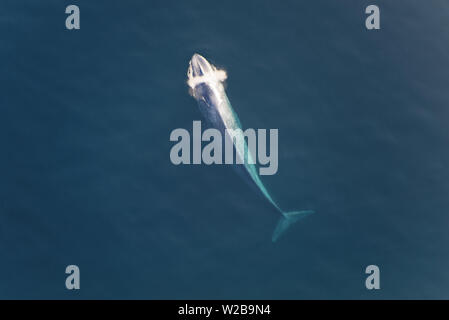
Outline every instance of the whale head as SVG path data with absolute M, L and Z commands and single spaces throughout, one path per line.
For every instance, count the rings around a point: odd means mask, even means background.
M 202 56 L 199 54 L 195 53 L 192 57 L 189 64 L 189 73 L 191 73 L 192 77 L 198 77 L 212 74 L 213 72 L 213 68 L 211 64 Z
M 204 57 L 199 54 L 195 53 L 190 60 L 187 74 L 188 78 L 187 82 L 191 89 L 194 89 L 198 84 L 202 83 L 215 84 L 223 82 L 227 78 L 225 70 L 219 70 L 214 66 L 207 61 Z

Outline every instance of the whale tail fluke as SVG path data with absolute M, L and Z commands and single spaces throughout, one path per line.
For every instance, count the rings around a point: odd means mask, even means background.
M 276 242 L 281 235 L 293 224 L 299 220 L 315 212 L 312 210 L 302 210 L 304 211 L 299 211 L 283 212 L 283 214 L 280 219 L 273 233 L 272 238 L 272 242 Z

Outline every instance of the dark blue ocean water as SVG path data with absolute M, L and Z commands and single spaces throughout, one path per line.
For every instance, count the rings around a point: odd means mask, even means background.
M 81 12 L 81 30 L 65 30 L 65 7 L 73 2 L 55 1 L 1 0 L 0 13 L 0 298 L 290 298 L 449 298 L 449 88 L 449 1 L 321 1 L 108 1 L 76 0 Z M 174 166 L 170 161 L 170 132 L 176 128 L 191 128 L 193 120 L 202 120 L 196 102 L 189 95 L 185 81 L 189 58 L 197 51 L 228 72 L 227 93 L 245 128 L 279 128 L 279 172 L 262 178 L 279 204 L 287 210 L 314 209 L 316 214 L 297 224 L 277 243 L 271 243 L 271 233 L 280 215 L 249 188 L 229 166 Z M 365 6 L 377 3 L 381 11 L 381 31 L 365 30 Z M 81 268 L 81 291 L 65 290 L 65 266 L 75 264 Z M 378 264 L 381 274 L 381 290 L 365 290 L 365 266 Z

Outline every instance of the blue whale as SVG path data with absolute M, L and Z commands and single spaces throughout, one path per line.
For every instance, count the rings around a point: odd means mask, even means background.
M 202 56 L 198 54 L 194 54 L 190 61 L 187 75 L 188 77 L 188 83 L 192 95 L 197 101 L 201 112 L 209 125 L 210 126 L 220 131 L 223 137 L 230 138 L 227 130 L 232 130 L 238 134 L 242 134 L 241 126 L 239 119 L 236 113 L 233 109 L 224 90 L 223 83 L 226 79 L 226 72 L 216 68 L 211 64 Z M 272 241 L 274 242 L 295 222 L 313 213 L 313 210 L 293 211 L 287 212 L 282 210 L 273 199 L 262 182 L 256 168 L 255 162 L 251 160 L 252 155 L 248 150 L 248 145 L 243 137 L 238 137 L 233 141 L 236 152 L 236 156 L 240 156 L 243 160 L 246 153 L 248 161 L 243 161 L 243 165 L 236 165 L 237 169 L 246 179 L 281 215 L 280 219 L 272 235 Z

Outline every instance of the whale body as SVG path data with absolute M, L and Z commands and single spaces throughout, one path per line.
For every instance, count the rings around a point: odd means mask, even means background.
M 223 83 L 226 79 L 226 72 L 218 69 L 207 61 L 204 57 L 198 54 L 194 54 L 190 61 L 187 74 L 188 78 L 187 82 L 190 88 L 192 96 L 196 99 L 200 110 L 209 125 L 210 126 L 220 131 L 223 137 L 233 140 L 234 147 L 236 151 L 236 157 L 244 159 L 247 154 L 247 158 L 242 165 L 236 165 L 237 170 L 255 189 L 259 191 L 262 195 L 277 211 L 281 213 L 281 217 L 272 235 L 272 241 L 275 242 L 291 224 L 313 213 L 312 210 L 293 211 L 287 212 L 282 210 L 273 199 L 261 180 L 256 167 L 253 157 L 243 136 L 229 137 L 229 129 L 238 135 L 243 135 L 239 118 L 230 103 L 224 89 Z

